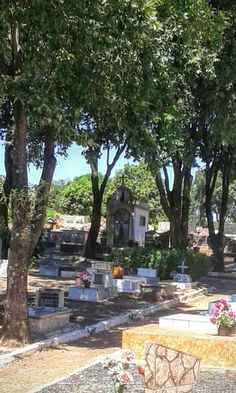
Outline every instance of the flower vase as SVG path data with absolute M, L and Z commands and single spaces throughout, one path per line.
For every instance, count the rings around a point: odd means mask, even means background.
M 218 335 L 221 336 L 226 336 L 230 335 L 229 327 L 219 326 L 218 329 Z
M 88 281 L 84 281 L 84 285 L 86 288 L 90 288 L 91 284 L 92 283 Z

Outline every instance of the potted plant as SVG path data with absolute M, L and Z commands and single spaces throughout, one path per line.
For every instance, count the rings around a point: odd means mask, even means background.
M 235 333 L 235 317 L 236 313 L 232 311 L 231 307 L 227 301 L 223 299 L 219 300 L 214 306 L 213 316 L 210 318 L 210 322 L 218 326 L 218 335 L 229 335 Z
M 76 273 L 76 284 L 79 285 L 84 285 L 86 287 L 90 287 L 91 283 L 93 279 L 93 274 L 91 272 L 85 271 L 80 272 Z

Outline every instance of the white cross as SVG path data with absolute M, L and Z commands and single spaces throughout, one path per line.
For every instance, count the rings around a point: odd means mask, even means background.
M 184 270 L 188 267 L 186 266 L 185 265 L 183 260 L 180 266 L 177 267 L 181 270 L 181 274 L 184 274 Z

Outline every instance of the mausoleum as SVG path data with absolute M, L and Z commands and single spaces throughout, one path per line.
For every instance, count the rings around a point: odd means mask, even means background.
M 109 247 L 127 247 L 132 243 L 136 243 L 139 245 L 144 246 L 145 242 L 145 233 L 148 229 L 149 213 L 149 208 L 148 204 L 135 200 L 131 190 L 124 186 L 120 186 L 107 200 L 106 213 L 107 244 Z

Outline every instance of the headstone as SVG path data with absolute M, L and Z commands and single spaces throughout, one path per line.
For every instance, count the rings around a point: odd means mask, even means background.
M 36 292 L 36 299 L 35 303 L 36 307 L 48 307 L 63 308 L 64 306 L 64 291 L 49 289 L 41 289 Z
M 113 264 L 112 262 L 108 262 L 95 260 L 90 260 L 91 266 L 92 268 L 97 270 L 99 272 L 112 272 Z
M 138 272 L 137 273 L 138 277 L 145 277 L 146 279 L 146 284 L 153 284 L 158 282 L 158 281 L 157 277 L 158 273 L 156 269 L 140 268 L 138 268 Z
M 200 359 L 192 355 L 161 345 L 150 342 L 146 342 L 145 355 L 146 364 L 145 371 L 145 380 L 144 382 L 146 387 L 145 392 L 166 393 L 170 392 L 193 393 L 200 364 Z
M 180 270 L 181 274 L 184 274 L 184 270 L 188 268 L 189 267 L 185 266 L 184 261 L 182 261 L 181 265 L 178 266 L 178 267 Z
M 109 273 L 103 273 L 97 272 L 93 274 L 95 275 L 94 276 L 93 283 L 95 285 L 103 286 L 105 288 L 112 287 L 113 283 L 113 278 L 111 274 Z

